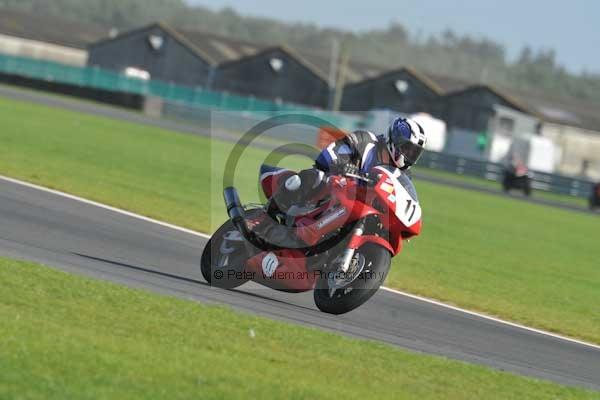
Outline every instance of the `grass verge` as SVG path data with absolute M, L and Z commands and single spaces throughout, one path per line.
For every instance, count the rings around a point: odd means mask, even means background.
M 3 344 L 0 348 L 0 398 L 21 399 L 75 398 L 79 399 L 216 398 L 285 398 L 438 399 L 500 399 L 517 398 L 540 399 L 599 399 L 599 394 L 512 375 L 438 357 L 413 354 L 381 344 L 350 339 L 312 329 L 285 324 L 234 312 L 227 308 L 207 306 L 66 274 L 34 264 L 0 258 L 0 279 L 4 286 L 0 296 L 0 334 Z
M 462 175 L 420 166 L 416 166 L 416 170 L 427 176 L 441 178 L 450 182 L 455 182 L 461 184 L 468 184 L 477 186 L 486 189 L 497 190 L 495 191 L 501 192 L 502 188 L 500 183 L 476 177 L 466 175 Z M 532 196 L 535 198 L 539 198 L 578 207 L 588 208 L 588 199 L 579 197 L 564 195 L 537 190 L 533 190 Z M 515 191 L 515 193 L 523 194 L 521 192 Z
M 595 217 L 424 182 L 416 182 L 424 210 L 425 229 L 422 236 L 408 244 L 402 254 L 396 258 L 386 285 L 540 328 L 600 343 L 600 271 L 597 267 L 597 235 L 599 224 Z M 3 128 L 0 132 L 0 173 L 65 191 L 201 231 L 210 231 L 225 219 L 219 187 L 224 171 L 224 162 L 231 148 L 230 144 L 158 129 L 18 102 L 0 99 Z M 249 148 L 241 160 L 235 179 L 244 200 L 257 200 L 257 169 L 266 152 Z M 284 163 L 293 167 L 301 166 L 302 161 L 285 159 Z

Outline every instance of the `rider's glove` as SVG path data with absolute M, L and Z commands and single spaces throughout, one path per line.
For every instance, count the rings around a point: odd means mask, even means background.
M 354 175 L 358 175 L 360 171 L 358 167 L 354 164 L 350 163 L 343 165 L 342 173 L 345 175 L 349 175 L 347 174 Z

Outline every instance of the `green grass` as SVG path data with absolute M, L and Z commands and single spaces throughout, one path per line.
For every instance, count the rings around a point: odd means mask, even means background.
M 180 399 L 316 398 L 477 399 L 599 399 L 600 394 L 522 377 L 438 357 L 413 354 L 386 345 L 351 339 L 311 329 L 241 314 L 224 307 L 207 306 L 70 275 L 34 264 L 0 258 L 0 280 L 4 284 L 0 296 L 0 377 L 0 399 L 144 399 L 157 398 Z
M 424 175 L 440 178 L 453 182 L 461 183 L 465 183 L 478 186 L 487 189 L 497 190 L 499 193 L 502 189 L 500 183 L 495 182 L 476 177 L 452 173 L 420 166 L 416 166 L 416 170 Z M 588 208 L 588 201 L 586 198 L 564 195 L 537 190 L 533 190 L 532 196 L 535 198 L 540 198 L 562 203 L 569 205 Z
M 597 237 L 600 226 L 596 217 L 425 182 L 416 182 L 424 210 L 424 230 L 422 236 L 407 244 L 402 254 L 396 258 L 387 285 L 540 328 L 600 343 L 600 269 L 598 263 Z M 0 173 L 69 192 L 201 231 L 211 231 L 225 219 L 221 196 L 221 185 L 225 159 L 232 145 L 202 138 L 8 100 L 0 100 L 0 114 L 4 123 L 0 132 Z M 236 182 L 244 200 L 257 200 L 257 169 L 266 152 L 249 148 L 236 172 Z M 302 164 L 301 159 L 283 160 L 287 165 L 296 167 Z

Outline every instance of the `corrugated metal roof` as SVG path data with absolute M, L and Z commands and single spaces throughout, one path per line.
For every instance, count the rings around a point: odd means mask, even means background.
M 468 81 L 456 78 L 434 74 L 424 73 L 423 75 L 427 77 L 437 85 L 440 89 L 446 93 L 461 91 L 471 86 L 479 84 L 478 82 Z
M 350 61 L 342 68 L 342 64 L 338 66 L 338 74 L 343 70 L 345 74 L 344 79 L 345 83 L 353 83 L 365 80 L 381 74 L 386 68 L 372 64 Z M 313 64 L 325 76 L 329 76 L 329 72 L 331 67 L 331 60 L 329 55 L 326 55 L 303 50 L 299 50 L 296 52 Z M 338 61 L 341 63 L 341 59 Z
M 600 104 L 586 102 L 570 97 L 561 97 L 549 95 L 545 93 L 535 93 L 474 83 L 443 77 L 428 75 L 450 95 L 478 88 L 484 88 L 491 91 L 513 105 L 514 108 L 519 109 L 544 121 L 564 125 L 577 127 L 593 131 L 600 132 Z
M 600 132 L 600 104 L 587 102 L 572 98 L 561 98 L 551 95 L 502 89 L 507 93 L 516 98 L 529 109 L 539 114 L 546 121 L 563 125 L 573 126 L 589 130 Z
M 204 54 L 210 57 L 214 63 L 218 64 L 235 61 L 245 57 L 257 54 L 269 48 L 282 47 L 293 55 L 301 57 L 307 63 L 322 77 L 328 77 L 331 63 L 329 55 L 321 54 L 303 50 L 296 49 L 288 46 L 281 46 L 278 44 L 264 45 L 230 38 L 205 32 L 180 29 L 170 27 L 178 33 Z M 355 62 L 349 62 L 346 67 L 346 82 L 355 82 L 369 78 L 382 72 L 384 67 Z
M 254 43 L 232 39 L 204 32 L 187 30 L 172 28 L 203 53 L 207 55 L 217 64 L 237 60 L 244 57 L 253 55 L 268 47 Z

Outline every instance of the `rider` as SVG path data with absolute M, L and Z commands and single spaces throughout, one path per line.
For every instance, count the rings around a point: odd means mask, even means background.
M 368 173 L 374 166 L 387 165 L 406 171 L 415 164 L 421 156 L 427 141 L 423 128 L 415 121 L 404 118 L 396 118 L 390 126 L 386 134 L 378 136 L 368 131 L 356 131 L 333 143 L 326 147 L 316 159 L 314 168 L 305 170 L 286 179 L 283 185 L 277 189 L 273 195 L 271 207 L 276 206 L 279 210 L 286 212 L 292 204 L 297 204 L 318 197 L 325 187 L 327 174 L 351 173 L 358 174 Z M 252 228 L 265 242 L 277 243 L 279 247 L 299 248 L 304 246 L 294 235 L 290 235 L 285 227 L 271 221 L 265 221 Z

